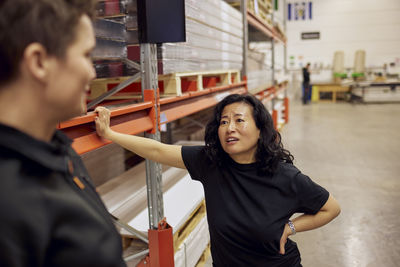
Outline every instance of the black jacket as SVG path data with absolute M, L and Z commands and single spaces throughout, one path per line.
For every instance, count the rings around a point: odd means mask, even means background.
M 87 267 L 91 266 L 102 267 L 126 266 L 122 258 L 122 250 L 121 239 L 108 213 L 91 182 L 87 172 L 80 158 L 70 146 L 71 140 L 60 131 L 56 131 L 51 143 L 42 142 L 15 129 L 0 124 L 0 266 L 49 266 Z
M 310 81 L 310 73 L 308 69 L 306 68 L 308 67 L 304 67 L 302 70 L 303 74 L 303 83 L 309 83 Z

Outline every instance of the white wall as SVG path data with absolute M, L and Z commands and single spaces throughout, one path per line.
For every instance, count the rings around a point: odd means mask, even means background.
M 297 68 L 302 64 L 309 62 L 326 67 L 332 66 L 334 52 L 338 50 L 344 51 L 345 57 L 345 67 L 350 68 L 354 67 L 354 56 L 356 50 L 361 49 L 366 50 L 366 67 L 380 67 L 385 63 L 395 62 L 400 66 L 400 0 L 312 0 L 313 14 L 312 20 L 287 20 L 287 24 L 286 32 L 288 40 L 287 45 L 288 68 Z M 301 40 L 301 32 L 320 32 L 320 40 Z M 289 66 L 289 56 L 295 56 L 295 66 Z M 288 0 L 285 7 L 287 10 L 287 4 L 301 1 Z

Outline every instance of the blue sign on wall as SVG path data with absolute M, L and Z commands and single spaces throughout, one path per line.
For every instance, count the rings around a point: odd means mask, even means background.
M 289 21 L 294 20 L 294 21 L 299 20 L 311 20 L 312 18 L 312 3 L 313 2 L 310 1 L 306 2 L 296 2 L 288 3 L 287 8 L 288 19 Z

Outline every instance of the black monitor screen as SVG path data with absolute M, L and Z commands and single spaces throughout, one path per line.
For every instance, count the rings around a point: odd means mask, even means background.
M 185 5 L 184 0 L 137 0 L 139 35 L 139 41 L 142 43 L 154 43 L 177 42 L 186 42 L 185 15 Z

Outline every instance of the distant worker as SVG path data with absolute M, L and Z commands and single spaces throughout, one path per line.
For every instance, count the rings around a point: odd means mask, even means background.
M 311 89 L 310 84 L 310 72 L 309 67 L 310 69 L 310 63 L 307 63 L 306 68 L 305 66 L 302 70 L 303 76 L 303 96 L 302 101 L 303 99 L 303 104 L 307 104 L 310 98 Z
M 110 111 L 103 107 L 97 107 L 96 127 L 98 134 L 145 158 L 171 166 L 188 170 L 193 180 L 201 181 L 204 189 L 213 263 L 214 267 L 231 266 L 264 266 L 301 267 L 300 253 L 295 242 L 287 237 L 296 233 L 311 230 L 327 224 L 339 214 L 341 208 L 333 196 L 325 189 L 300 172 L 293 164 L 293 156 L 282 146 L 280 134 L 274 128 L 272 118 L 261 101 L 251 95 L 242 95 L 234 94 L 226 97 L 215 106 L 214 117 L 207 125 L 205 133 L 205 146 L 181 146 L 164 144 L 151 139 L 115 132 L 110 127 Z M 294 213 L 303 213 L 292 220 L 290 219 Z

